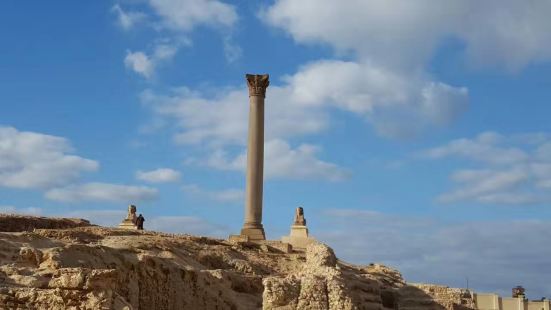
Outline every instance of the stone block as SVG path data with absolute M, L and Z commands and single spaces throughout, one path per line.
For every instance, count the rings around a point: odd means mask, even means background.
M 263 242 L 264 244 L 268 245 L 268 246 L 283 252 L 284 253 L 291 253 L 292 251 L 292 246 L 288 243 L 287 243 L 280 241 L 276 241 L 268 240 Z
M 249 237 L 245 235 L 230 235 L 228 239 L 229 242 L 236 243 L 245 242 L 249 242 Z

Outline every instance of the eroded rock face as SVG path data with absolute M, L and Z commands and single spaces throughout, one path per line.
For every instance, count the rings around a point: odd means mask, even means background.
M 335 267 L 337 263 L 337 259 L 332 249 L 324 244 L 317 242 L 311 244 L 307 246 L 306 250 L 306 254 L 307 266 L 313 270 L 317 270 L 324 267 Z
M 320 243 L 311 243 L 306 250 L 306 263 L 301 271 L 286 277 L 268 277 L 264 279 L 263 309 L 267 310 L 276 309 L 314 309 L 318 310 L 341 309 L 382 309 L 378 281 L 357 275 L 358 277 L 349 282 L 338 263 L 332 248 Z
M 0 309 L 209 309 L 251 309 L 260 308 L 263 288 L 261 274 L 265 272 L 263 257 L 256 257 L 255 251 L 240 251 L 221 241 L 187 236 L 178 236 L 148 232 L 126 231 L 96 227 L 84 227 L 66 230 L 38 230 L 22 233 L 0 233 L 0 252 L 4 254 L 0 259 Z
M 463 297 L 449 296 L 442 290 L 407 286 L 398 271 L 381 265 L 355 266 L 338 260 L 330 247 L 319 243 L 310 244 L 305 252 L 286 253 L 268 244 L 233 243 L 210 238 L 105 228 L 96 226 L 58 229 L 35 229 L 31 232 L 0 232 L 0 309 L 155 309 L 159 310 L 194 309 L 274 309 L 285 310 L 308 309 L 458 309 L 452 306 L 465 303 Z M 452 308 L 423 308 L 423 305 L 442 305 L 449 301 Z

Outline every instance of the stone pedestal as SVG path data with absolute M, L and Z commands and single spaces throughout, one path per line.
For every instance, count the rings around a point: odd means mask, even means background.
M 137 225 L 133 224 L 131 220 L 125 219 L 117 226 L 122 229 L 136 230 L 138 229 Z
M 282 237 L 282 242 L 291 244 L 292 248 L 298 250 L 305 250 L 307 245 L 315 241 L 313 238 L 309 237 L 308 230 L 307 226 L 301 225 L 292 225 L 291 228 L 290 235 Z

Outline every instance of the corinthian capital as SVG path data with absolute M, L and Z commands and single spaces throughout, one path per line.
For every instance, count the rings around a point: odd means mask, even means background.
M 259 75 L 246 74 L 246 77 L 249 90 L 249 96 L 260 96 L 265 97 L 266 89 L 268 87 L 269 83 L 269 74 Z

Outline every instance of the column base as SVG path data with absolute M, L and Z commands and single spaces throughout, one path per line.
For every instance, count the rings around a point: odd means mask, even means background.
M 266 240 L 265 234 L 264 230 L 262 226 L 258 227 L 252 228 L 242 228 L 240 235 L 247 236 L 249 241 L 262 240 Z

